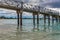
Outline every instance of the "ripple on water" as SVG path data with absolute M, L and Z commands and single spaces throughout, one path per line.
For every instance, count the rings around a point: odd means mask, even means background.
M 23 25 L 23 27 L 26 31 L 20 32 L 20 31 L 16 30 L 17 25 L 16 24 L 17 24 L 16 20 L 9 20 L 9 22 L 7 21 L 7 19 L 6 20 L 0 20 L 1 24 L 0 24 L 0 40 L 60 40 L 60 33 L 54 33 L 52 32 L 53 33 L 41 32 L 41 31 L 39 31 L 38 32 L 36 31 L 36 32 L 30 32 L 30 31 L 33 28 L 32 21 L 29 19 L 29 21 L 26 23 L 26 22 L 28 19 L 27 20 L 26 19 L 22 21 L 25 21 L 23 22 L 24 25 Z M 60 27 L 60 25 L 58 26 L 55 25 L 54 27 L 53 26 L 50 28 L 51 30 L 53 29 L 53 31 L 57 29 L 57 27 Z M 44 26 L 43 25 L 40 25 L 40 30 L 43 30 L 44 29 Z M 49 26 L 46 26 L 46 28 Z M 42 21 L 40 23 L 41 24 Z M 26 27 L 25 25 L 27 25 Z M 44 24 L 42 23 L 42 24 Z M 53 28 L 51 29 L 51 28 Z M 15 22 L 16 22 L 16 23 Z M 14 24 L 14 25 L 13 24 Z M 27 32 L 26 32 L 27 31 Z M 28 32 L 29 31 L 29 32 Z

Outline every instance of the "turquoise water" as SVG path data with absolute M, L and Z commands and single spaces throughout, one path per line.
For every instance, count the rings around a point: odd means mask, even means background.
M 17 28 L 17 19 L 0 19 L 0 40 L 60 40 L 60 23 L 57 23 L 55 20 L 53 26 L 52 24 L 52 20 L 49 27 L 48 25 L 48 21 L 45 22 L 47 22 L 45 26 L 44 25 L 44 20 L 40 20 L 39 23 L 39 31 L 35 30 L 34 32 L 33 29 L 33 20 L 31 19 L 23 19 L 23 27 L 22 25 L 23 29 L 22 33 L 19 29 L 15 29 Z M 37 26 L 37 22 L 35 26 L 36 28 Z M 44 27 L 46 27 L 45 31 L 44 28 Z M 37 21 L 37 20 L 36 19 L 36 21 Z

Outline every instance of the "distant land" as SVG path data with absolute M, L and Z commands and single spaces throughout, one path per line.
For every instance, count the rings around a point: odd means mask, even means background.
M 10 17 L 0 16 L 0 19 L 17 19 L 17 17 Z M 32 16 L 31 18 L 29 17 L 23 17 L 23 19 L 32 19 Z M 42 19 L 41 17 L 40 19 Z
M 17 17 L 14 17 L 10 16 L 12 17 L 0 16 L 0 19 L 17 19 Z M 33 17 L 26 17 L 28 16 L 21 18 L 23 19 L 33 19 Z M 39 20 L 45 19 L 43 17 L 38 19 L 41 19 Z M 46 19 L 48 19 L 47 16 Z M 36 17 L 35 19 L 37 19 Z

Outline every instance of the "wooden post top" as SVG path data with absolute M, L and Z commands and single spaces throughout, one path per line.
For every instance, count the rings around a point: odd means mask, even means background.
M 39 13 L 37 12 L 33 12 L 33 15 L 37 15 Z
M 20 10 L 16 10 L 17 14 L 21 13 L 22 12 L 24 11 Z

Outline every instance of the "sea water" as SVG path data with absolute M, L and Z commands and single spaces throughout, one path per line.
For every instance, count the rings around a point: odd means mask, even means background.
M 58 21 L 57 23 L 55 19 L 54 23 L 53 25 L 51 20 L 50 23 L 49 27 L 48 25 L 48 20 L 46 20 L 46 25 L 44 25 L 44 20 L 43 19 L 39 19 L 39 31 L 33 31 L 33 25 L 34 27 L 33 23 L 33 19 L 23 19 L 22 23 L 23 22 L 22 28 L 23 26 L 23 31 L 22 32 L 18 29 L 17 28 L 17 19 L 0 19 L 0 40 L 60 40 L 60 23 Z M 35 21 L 35 26 L 37 29 L 37 18 Z M 44 27 L 46 27 L 46 29 L 44 31 Z

